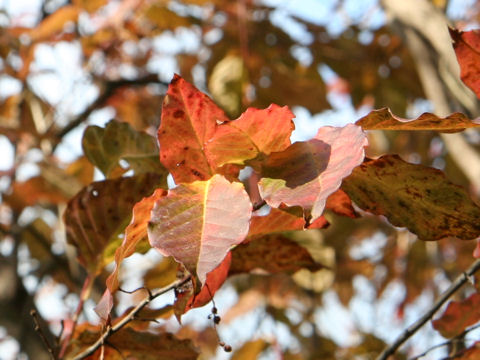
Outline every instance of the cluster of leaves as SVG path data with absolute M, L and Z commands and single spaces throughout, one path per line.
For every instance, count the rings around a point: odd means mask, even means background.
M 207 304 L 228 278 L 239 294 L 238 303 L 221 318 L 225 323 L 260 305 L 274 321 L 285 324 L 302 345 L 302 352 L 281 349 L 285 358 L 338 358 L 338 345 L 314 331 L 306 337 L 299 328 L 303 322 L 315 326 L 312 315 L 324 290 L 332 287 L 346 306 L 354 295 L 352 279 L 359 274 L 375 282 L 378 297 L 393 280 L 403 279 L 407 292 L 398 312 L 432 285 L 432 274 L 438 268 L 423 241 L 413 241 L 404 228 L 422 240 L 440 240 L 448 237 L 466 240 L 480 237 L 480 210 L 465 189 L 450 182 L 442 171 L 429 167 L 428 145 L 438 132 L 451 133 L 479 127 L 479 123 L 458 112 L 442 118 L 428 112 L 413 120 L 403 118 L 411 100 L 424 96 L 413 61 L 402 41 L 386 27 L 377 29 L 368 44 L 357 41 L 363 31 L 357 24 L 335 38 L 325 28 L 296 17 L 291 18 L 313 37 L 307 45 L 313 60 L 300 62 L 292 51 L 303 45 L 270 20 L 277 9 L 249 2 L 189 1 L 129 1 L 103 16 L 108 0 L 77 1 L 45 14 L 35 28 L 10 27 L 0 35 L 5 74 L 20 81 L 23 91 L 5 99 L 1 107 L 1 131 L 16 147 L 16 167 L 2 175 L 11 177 L 12 185 L 2 196 L 2 209 L 9 208 L 10 218 L 0 222 L 3 231 L 14 239 L 15 245 L 26 244 L 32 257 L 42 265 L 30 273 L 40 279 L 46 274 L 80 295 L 79 311 L 65 322 L 54 355 L 60 358 L 197 358 L 199 349 L 207 357 L 221 344 L 215 331 L 209 328 L 202 334 L 186 325 L 173 335 L 163 326 L 154 327 L 139 319 L 166 319 L 175 314 L 178 320 L 189 310 Z M 82 50 L 82 64 L 100 90 L 98 98 L 66 125 L 51 109 L 53 105 L 31 88 L 36 50 L 43 44 L 78 43 Z M 328 108 L 327 92 L 339 90 L 351 95 L 353 104 L 387 108 L 372 111 L 353 124 L 338 128 L 325 126 L 309 141 L 290 143 L 294 115 L 287 106 L 305 106 L 312 114 Z M 165 258 L 143 276 L 146 297 L 135 307 L 116 317 L 112 312 L 122 261 L 135 253 L 144 253 L 155 247 Z M 151 64 L 159 54 L 153 42 L 159 35 L 189 31 L 200 35 L 199 51 L 182 51 L 177 56 L 180 75 L 168 85 L 151 72 Z M 84 156 L 67 166 L 59 163 L 53 151 L 65 135 L 87 119 L 94 110 L 109 106 L 116 110 L 116 118 L 103 127 L 87 126 L 82 141 Z M 433 326 L 446 338 L 458 338 L 479 320 L 477 292 L 463 301 L 452 303 Z M 465 83 L 478 94 L 478 33 L 451 31 Z M 444 241 L 437 243 L 448 277 L 465 268 L 472 257 L 472 242 Z M 55 229 L 41 216 L 59 215 L 61 206 L 68 201 L 64 215 L 68 243 L 72 244 L 83 270 L 77 272 L 67 256 L 53 252 Z M 19 183 L 13 175 L 31 149 L 41 149 L 44 158 L 38 175 Z M 387 238 L 379 259 L 353 257 L 353 249 L 379 232 Z M 253 339 L 234 351 L 234 358 L 252 358 L 279 345 L 267 339 Z M 107 290 L 95 308 L 103 321 L 102 326 L 77 322 L 85 300 L 99 297 L 106 280 Z M 370 334 L 363 334 L 363 343 L 341 351 L 344 358 L 381 350 L 385 343 Z M 378 156 L 376 138 L 368 130 L 389 130 L 390 152 L 402 154 Z M 156 310 L 147 304 L 164 290 L 175 289 L 175 303 Z M 191 85 L 197 66 L 203 67 L 212 99 Z M 327 86 L 317 68 L 327 65 L 342 78 Z M 301 302 L 302 322 L 292 322 L 285 312 Z M 32 208 L 41 209 L 32 222 L 22 226 L 21 214 Z M 120 65 L 134 71 L 136 78 L 121 79 Z M 412 151 L 420 154 L 422 165 L 404 161 Z M 461 354 L 466 360 L 479 354 L 475 344 Z M 94 166 L 104 174 L 105 180 L 93 182 Z M 114 260 L 116 269 L 106 278 L 106 266 Z M 221 320 L 215 307 L 211 317 L 215 324 Z M 387 274 L 380 279 L 374 277 L 380 267 Z M 209 41 L 216 32 L 223 34 L 220 41 Z M 85 18 L 96 21 L 95 32 Z M 169 173 L 175 185 L 166 185 Z M 465 185 L 465 179 L 448 176 Z M 457 261 L 447 257 L 454 251 Z

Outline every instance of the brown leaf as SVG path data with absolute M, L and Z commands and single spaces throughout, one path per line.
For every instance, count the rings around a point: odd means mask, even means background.
M 355 169 L 349 177 L 345 179 L 342 188 L 360 208 L 378 215 L 385 215 L 393 225 L 407 228 L 424 240 L 436 240 L 449 236 L 453 236 L 463 239 L 472 239 L 480 236 L 480 226 L 478 222 L 480 215 L 480 209 L 470 198 L 464 189 L 450 182 L 441 171 L 421 165 L 409 164 L 396 155 L 386 155 L 376 160 L 369 160 Z
M 155 187 L 162 181 L 162 176 L 155 174 L 145 174 L 140 176 L 119 178 L 118 179 L 95 182 L 84 189 L 69 201 L 64 217 L 67 231 L 67 241 L 76 247 L 79 261 L 90 272 L 95 273 L 99 271 L 109 262 L 113 259 L 113 253 L 121 240 L 118 236 L 123 232 L 131 217 L 133 206 L 144 196 L 150 194 Z
M 324 267 L 323 265 L 316 263 L 307 250 L 288 238 L 279 234 L 269 235 L 254 239 L 245 244 L 240 244 L 232 250 L 232 263 L 230 269 L 230 275 L 247 272 L 257 269 L 261 269 L 270 273 L 285 272 L 291 273 L 303 268 L 306 268 L 312 271 L 316 271 Z

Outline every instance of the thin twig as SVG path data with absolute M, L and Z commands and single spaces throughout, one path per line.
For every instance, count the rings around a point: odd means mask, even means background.
M 106 343 L 106 339 L 110 337 L 114 333 L 118 331 L 123 327 L 130 322 L 135 319 L 136 315 L 148 304 L 154 299 L 159 296 L 165 293 L 182 285 L 191 280 L 191 276 L 178 280 L 168 286 L 165 287 L 152 292 L 134 308 L 120 321 L 112 327 L 107 327 L 106 331 L 104 332 L 96 342 L 80 353 L 75 356 L 72 360 L 80 360 L 85 358 L 92 354 L 104 344 Z
M 401 333 L 394 342 L 393 344 L 385 348 L 377 358 L 377 360 L 386 360 L 389 356 L 394 354 L 400 346 L 418 331 L 427 321 L 431 319 L 436 312 L 449 298 L 467 282 L 468 282 L 470 277 L 476 273 L 480 268 L 480 259 L 474 262 L 467 270 L 467 271 L 458 276 L 446 291 L 440 296 L 429 310 L 419 319 L 413 324 Z
M 480 323 L 476 325 L 471 327 L 465 330 L 460 334 L 449 340 L 442 343 L 437 344 L 431 347 L 422 353 L 414 357 L 409 359 L 410 360 L 417 360 L 425 356 L 430 352 L 438 348 L 444 347 L 457 342 L 470 341 L 476 341 L 472 339 L 471 340 L 464 338 L 468 333 L 480 327 Z
M 50 344 L 42 330 L 38 317 L 37 310 L 33 309 L 29 312 L 32 317 L 35 324 L 35 330 L 39 335 L 41 339 L 48 351 L 48 352 L 53 360 L 55 360 L 55 352 L 53 348 Z

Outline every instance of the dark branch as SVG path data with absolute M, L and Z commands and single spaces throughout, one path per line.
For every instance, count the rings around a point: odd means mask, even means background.
M 53 348 L 47 339 L 47 338 L 43 332 L 39 321 L 37 312 L 34 308 L 29 312 L 32 317 L 35 324 L 35 328 L 34 329 L 39 335 L 41 339 L 48 351 L 48 352 L 53 360 L 55 360 L 55 352 Z
M 134 308 L 120 321 L 112 327 L 109 326 L 96 342 L 80 353 L 75 356 L 72 360 L 79 360 L 84 359 L 92 354 L 103 345 L 106 344 L 107 339 L 114 333 L 118 331 L 127 324 L 132 321 L 136 319 L 137 314 L 149 303 L 154 299 L 159 296 L 165 293 L 182 285 L 191 280 L 191 276 L 178 280 L 166 287 L 150 292 L 148 296 L 143 300 Z
M 458 276 L 446 291 L 440 296 L 429 310 L 419 319 L 413 324 L 401 333 L 394 342 L 393 344 L 384 349 L 382 353 L 377 358 L 377 360 L 386 360 L 389 356 L 394 354 L 402 344 L 408 340 L 412 336 L 428 321 L 429 321 L 442 305 L 457 291 L 466 283 L 469 281 L 470 277 L 476 273 L 480 268 L 480 260 L 476 260 L 468 269 L 467 271 Z

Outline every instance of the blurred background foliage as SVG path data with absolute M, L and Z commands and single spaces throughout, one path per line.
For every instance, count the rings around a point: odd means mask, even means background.
M 479 24 L 480 6 L 475 2 L 424 0 L 402 2 L 363 0 L 257 1 L 175 0 L 30 0 L 18 3 L 5 0 L 0 7 L 0 283 L 0 357 L 40 359 L 49 358 L 39 336 L 33 330 L 30 308 L 39 310 L 45 335 L 53 342 L 61 327 L 60 322 L 75 311 L 87 272 L 78 263 L 74 247 L 67 244 L 62 217 L 67 201 L 93 181 L 146 172 L 134 163 L 135 154 L 154 159 L 158 151 L 152 139 L 159 124 L 163 96 L 174 71 L 211 95 L 233 120 L 249 106 L 264 108 L 273 103 L 290 106 L 297 115 L 297 138 L 312 136 L 320 125 L 342 125 L 353 122 L 371 110 L 388 106 L 396 116 L 414 117 L 425 111 L 436 111 L 440 116 L 457 110 L 476 118 L 479 108 L 474 96 L 452 80 L 458 78 L 458 69 L 452 68 L 453 51 L 443 51 L 437 40 L 447 33 L 447 24 L 461 29 Z M 291 274 L 254 274 L 233 276 L 224 287 L 225 304 L 220 332 L 234 347 L 232 359 L 333 359 L 372 358 L 402 328 L 431 303 L 435 295 L 470 264 L 475 243 L 448 239 L 433 243 L 421 242 L 405 230 L 392 227 L 385 219 L 370 216 L 354 219 L 327 214 L 330 228 L 284 235 L 306 248 L 314 259 L 331 267 L 314 272 L 304 269 Z M 409 161 L 443 169 L 451 180 L 468 188 L 478 201 L 480 174 L 471 160 L 479 158 L 480 138 L 474 130 L 462 134 L 440 135 L 434 132 L 370 132 L 369 157 L 396 152 Z M 178 338 L 193 339 L 206 360 L 218 351 L 218 341 L 209 324 L 204 330 L 194 319 L 181 328 L 167 322 L 161 326 L 177 332 Z M 149 287 L 162 287 L 175 279 L 176 266 L 157 258 L 135 276 Z M 109 267 L 99 266 L 81 321 L 98 321 L 90 310 L 103 291 Z M 101 262 L 110 261 L 121 227 L 102 232 Z M 427 327 L 417 341 L 409 344 L 405 350 L 410 356 L 423 351 L 440 339 Z M 142 192 L 141 188 L 131 197 L 113 197 L 111 189 L 103 200 L 125 218 L 125 211 Z M 156 165 L 147 169 L 161 175 L 146 184 L 165 182 L 165 174 Z M 109 224 L 109 215 L 99 213 L 97 221 Z M 238 321 L 250 323 L 251 332 L 238 327 Z M 87 125 L 96 125 L 82 141 L 82 135 Z M 414 13 L 424 15 L 419 24 Z

